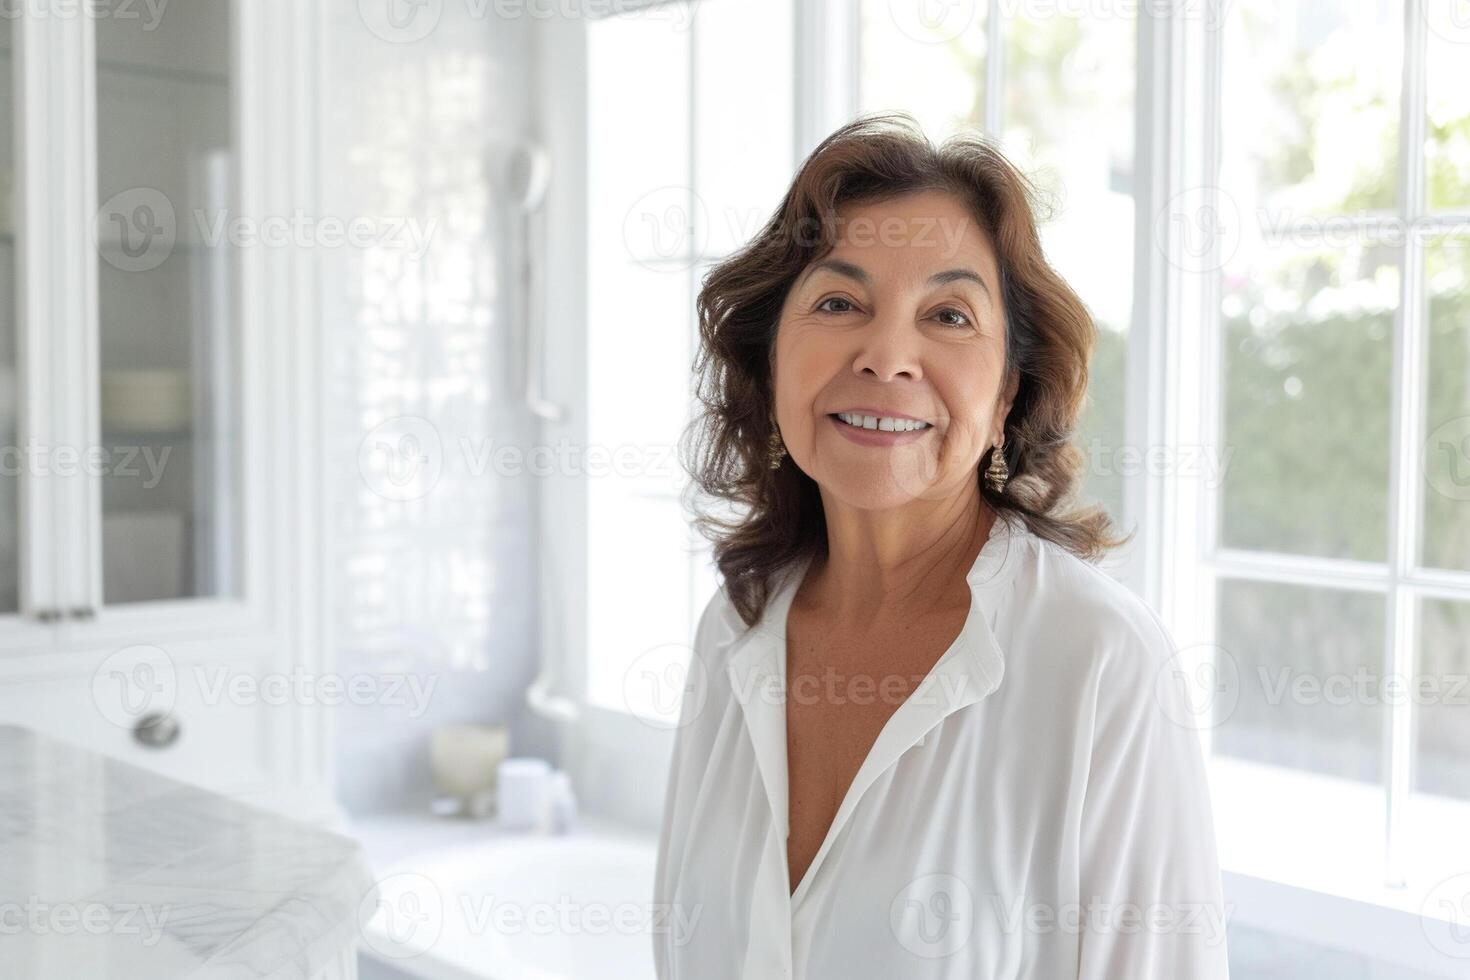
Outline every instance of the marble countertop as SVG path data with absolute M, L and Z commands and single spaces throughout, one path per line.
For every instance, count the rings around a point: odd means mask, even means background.
M 359 935 L 359 910 L 374 906 L 376 885 L 357 842 L 17 727 L 0 725 L 0 961 L 4 975 L 40 980 L 165 980 L 169 978 L 256 978 L 310 980 Z

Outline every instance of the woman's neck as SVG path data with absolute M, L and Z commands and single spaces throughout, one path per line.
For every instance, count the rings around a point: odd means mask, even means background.
M 838 509 L 827 511 L 827 552 L 803 579 L 801 601 L 826 610 L 845 621 L 870 621 L 894 612 L 914 614 L 941 608 L 951 601 L 950 592 L 960 586 L 989 536 L 997 514 L 983 500 L 977 490 L 968 498 L 928 508 L 922 513 L 876 512 Z

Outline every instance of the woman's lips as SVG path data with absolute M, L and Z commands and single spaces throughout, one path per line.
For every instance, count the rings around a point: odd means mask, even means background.
M 923 438 L 935 430 L 934 426 L 908 431 L 887 431 L 879 429 L 869 429 L 850 425 L 834 415 L 828 415 L 827 420 L 846 438 L 860 445 L 886 447 L 911 443 Z

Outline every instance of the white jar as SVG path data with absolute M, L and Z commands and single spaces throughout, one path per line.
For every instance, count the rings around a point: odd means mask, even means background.
M 496 795 L 497 823 L 501 829 L 511 831 L 543 830 L 548 824 L 551 782 L 551 767 L 544 759 L 517 757 L 504 760 L 498 768 Z

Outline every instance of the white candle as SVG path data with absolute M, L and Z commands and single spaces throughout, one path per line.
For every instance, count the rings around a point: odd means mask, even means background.
M 434 729 L 431 740 L 431 763 L 436 785 L 440 791 L 468 802 L 477 794 L 495 788 L 498 765 L 510 755 L 509 736 L 503 725 L 455 724 Z

